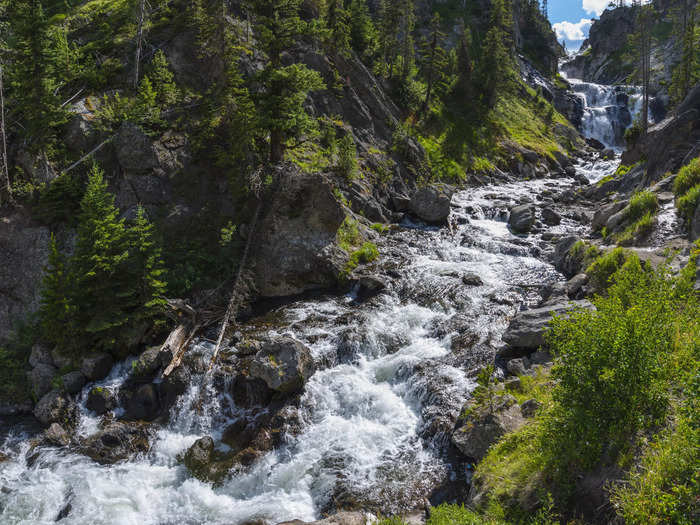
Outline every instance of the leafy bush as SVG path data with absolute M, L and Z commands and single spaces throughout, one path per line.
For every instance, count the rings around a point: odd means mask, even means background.
M 347 275 L 353 271 L 359 264 L 366 264 L 375 260 L 378 258 L 379 254 L 377 246 L 373 243 L 369 242 L 364 242 L 360 248 L 351 254 L 344 270 L 344 274 Z
M 622 245 L 628 245 L 633 243 L 637 239 L 646 237 L 652 232 L 654 225 L 655 215 L 648 211 L 644 216 L 629 226 L 620 234 L 615 237 L 618 243 Z
M 700 184 L 700 156 L 690 161 L 687 165 L 680 169 L 674 182 L 673 192 L 677 198 L 679 198 L 686 194 L 692 188 Z
M 648 190 L 644 190 L 635 193 L 632 197 L 624 212 L 625 219 L 630 222 L 634 222 L 642 218 L 648 213 L 655 214 L 658 210 L 659 206 L 656 194 Z
M 349 132 L 338 141 L 338 155 L 337 168 L 341 175 L 348 179 L 352 179 L 358 174 L 358 164 L 356 146 L 355 142 L 351 134 Z
M 700 182 L 685 193 L 685 194 L 676 201 L 676 205 L 679 215 L 684 218 L 687 223 L 690 223 L 694 215 L 695 211 L 700 203 Z
M 339 246 L 341 248 L 347 252 L 351 252 L 355 246 L 358 246 L 362 239 L 357 221 L 348 216 L 347 216 L 339 228 L 336 235 L 336 239 Z
M 610 278 L 622 267 L 630 256 L 630 252 L 622 248 L 618 247 L 609 252 L 598 257 L 586 268 L 585 273 L 589 275 L 592 286 L 598 290 L 602 290 L 606 288 L 609 283 Z
M 668 406 L 667 361 L 674 347 L 675 337 L 684 320 L 674 299 L 673 290 L 661 271 L 653 272 L 643 268 L 637 257 L 631 257 L 615 275 L 607 297 L 595 300 L 597 311 L 576 311 L 568 319 L 554 318 L 547 339 L 554 353 L 562 360 L 551 372 L 557 383 L 553 391 L 554 407 L 544 423 L 542 442 L 555 475 L 566 477 L 573 471 L 590 468 L 606 453 L 613 457 L 632 435 L 638 430 L 660 422 Z

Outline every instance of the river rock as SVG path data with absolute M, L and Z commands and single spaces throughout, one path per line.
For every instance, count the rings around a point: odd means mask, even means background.
M 298 520 L 287 521 L 279 523 L 278 525 L 370 525 L 373 521 L 369 516 L 364 513 L 355 511 L 342 511 L 321 520 L 310 522 L 305 522 Z
M 70 443 L 71 439 L 69 434 L 60 424 L 56 423 L 52 423 L 49 427 L 44 434 L 44 440 L 52 445 L 61 446 L 66 446 Z
M 594 309 L 594 307 L 588 300 L 580 300 L 532 309 L 518 313 L 510 323 L 503 336 L 503 341 L 512 347 L 527 350 L 536 350 L 540 347 L 546 344 L 544 336 L 550 321 L 553 315 L 564 316 L 574 308 Z
M 267 342 L 257 354 L 250 365 L 250 377 L 263 380 L 270 389 L 283 393 L 293 393 L 300 390 L 315 371 L 314 365 L 310 350 L 302 343 L 289 337 L 280 337 Z
M 94 387 L 89 391 L 86 403 L 86 407 L 98 415 L 102 415 L 113 409 L 117 406 L 117 402 L 116 397 L 112 391 L 103 387 Z
M 444 185 L 431 185 L 420 188 L 416 191 L 411 199 L 410 206 L 410 211 L 420 219 L 430 224 L 445 224 L 450 213 L 450 204 L 454 191 L 451 187 Z
M 566 277 L 570 278 L 579 273 L 582 265 L 582 257 L 572 254 L 571 251 L 574 245 L 581 241 L 580 237 L 572 235 L 563 238 L 557 243 L 552 260 L 553 264 L 557 270 L 564 274 Z
M 33 412 L 35 417 L 43 424 L 47 426 L 56 422 L 62 423 L 71 422 L 74 415 L 75 405 L 66 394 L 58 390 L 54 389 L 42 397 L 36 405 Z
M 132 458 L 135 454 L 148 452 L 149 446 L 150 431 L 148 426 L 138 423 L 112 422 L 96 433 L 87 438 L 81 447 L 83 453 L 97 462 L 103 464 L 111 464 Z
M 199 439 L 187 450 L 182 458 L 183 462 L 193 476 L 202 481 L 217 483 L 224 479 L 234 464 L 233 458 L 229 455 L 216 451 L 213 439 L 209 435 Z
M 53 363 L 57 368 L 62 369 L 70 367 L 73 365 L 73 359 L 70 357 L 61 353 L 57 347 L 51 351 L 51 356 Z
M 512 231 L 516 233 L 523 234 L 528 233 L 534 225 L 536 216 L 535 213 L 536 207 L 532 204 L 522 204 L 524 205 L 517 206 L 511 209 L 508 224 Z
M 560 224 L 562 219 L 560 215 L 555 211 L 552 208 L 546 207 L 542 209 L 542 219 L 544 223 L 550 226 L 555 226 Z
M 584 273 L 580 273 L 571 278 L 566 284 L 566 291 L 567 295 L 571 298 L 579 298 L 580 295 L 585 295 L 584 287 L 588 284 L 589 280 L 589 276 Z
M 485 456 L 490 446 L 497 442 L 501 436 L 518 429 L 525 423 L 520 407 L 512 396 L 506 395 L 496 399 L 493 414 L 485 406 L 472 411 L 462 425 L 453 432 L 451 440 L 457 449 L 466 457 L 478 462 Z
M 133 362 L 131 370 L 131 375 L 135 377 L 147 377 L 151 376 L 157 372 L 159 368 L 165 364 L 169 363 L 171 355 L 169 351 L 166 350 L 161 353 L 161 346 L 152 346 L 143 351 L 137 360 Z
M 483 285 L 483 281 L 480 276 L 474 273 L 469 272 L 462 275 L 461 280 L 464 285 L 469 286 L 479 286 Z
M 84 358 L 82 361 L 81 371 L 88 380 L 93 381 L 104 379 L 109 373 L 114 363 L 113 359 L 110 354 L 102 353 L 98 353 Z
M 157 389 L 155 385 L 150 383 L 141 386 L 134 392 L 129 397 L 126 404 L 126 418 L 132 420 L 138 420 L 151 421 L 160 415 L 160 403 Z
M 32 370 L 27 373 L 27 377 L 31 388 L 34 395 L 37 399 L 42 397 L 53 388 L 53 380 L 57 373 L 57 369 L 53 366 L 49 364 L 39 362 Z
M 695 210 L 693 217 L 691 221 L 689 230 L 690 234 L 690 240 L 694 241 L 700 237 L 700 205 L 698 205 Z
M 380 293 L 387 287 L 387 283 L 383 278 L 376 275 L 367 275 L 361 277 L 358 282 L 356 294 L 358 301 L 364 301 Z
M 529 362 L 528 358 L 524 357 L 522 358 L 518 358 L 512 359 L 507 362 L 506 367 L 508 373 L 514 376 L 520 376 L 527 375 L 529 366 Z
M 86 382 L 86 378 L 81 372 L 77 371 L 73 371 L 68 373 L 61 376 L 61 381 L 63 390 L 70 394 L 76 394 L 81 391 Z

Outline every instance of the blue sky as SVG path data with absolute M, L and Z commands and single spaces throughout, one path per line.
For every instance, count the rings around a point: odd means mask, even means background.
M 568 50 L 577 50 L 587 36 L 592 20 L 598 17 L 609 4 L 611 0 L 549 0 L 548 4 L 549 18 L 560 42 L 564 41 Z

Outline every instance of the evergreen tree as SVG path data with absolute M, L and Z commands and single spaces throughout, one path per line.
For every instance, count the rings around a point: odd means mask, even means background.
M 673 72 L 672 83 L 670 87 L 670 93 L 674 102 L 678 103 L 682 101 L 688 93 L 691 87 L 700 81 L 700 38 L 700 28 L 698 22 L 700 18 L 700 3 L 693 5 L 692 0 L 681 0 L 675 22 L 678 33 L 682 36 L 679 40 L 681 59 Z
M 479 80 L 481 84 L 484 101 L 488 107 L 493 107 L 497 99 L 498 89 L 506 86 L 513 76 L 512 51 L 512 37 L 511 33 L 512 23 L 511 3 L 504 0 L 493 0 L 489 20 L 489 28 L 481 46 L 481 56 L 479 72 Z
M 655 11 L 653 4 L 635 6 L 637 12 L 636 16 L 635 31 L 630 37 L 630 42 L 637 55 L 637 66 L 634 74 L 638 82 L 642 88 L 642 108 L 640 116 L 640 128 L 642 137 L 646 136 L 648 127 L 651 71 L 651 50 L 654 38 L 652 28 L 654 23 Z
M 50 241 L 48 263 L 42 282 L 42 293 L 41 304 L 39 312 L 42 331 L 45 338 L 62 348 L 66 348 L 74 343 L 76 326 L 74 322 L 75 306 L 72 302 L 71 298 L 74 291 L 71 285 L 66 259 L 58 249 L 56 239 L 52 233 Z
M 326 21 L 329 32 L 330 47 L 333 52 L 345 55 L 349 54 L 351 46 L 351 37 L 350 14 L 344 6 L 344 0 L 328 0 L 327 14 Z
M 422 69 L 425 80 L 427 85 L 425 98 L 418 114 L 424 114 L 427 110 L 431 101 L 431 97 L 435 89 L 435 84 L 439 84 L 443 79 L 448 68 L 448 63 L 447 54 L 443 46 L 445 35 L 441 29 L 441 20 L 438 12 L 433 17 L 430 24 L 430 31 L 427 37 L 423 41 L 421 47 Z
M 415 16 L 413 0 L 403 0 L 400 2 L 401 24 L 401 40 L 402 62 L 401 77 L 404 81 L 408 79 L 412 71 L 414 63 L 414 45 L 413 34 L 415 27 Z
M 162 108 L 172 105 L 177 101 L 178 95 L 178 91 L 174 80 L 174 76 L 168 65 L 168 61 L 162 50 L 157 50 L 150 65 L 148 76 L 156 93 L 156 102 Z
M 359 56 L 366 57 L 374 52 L 377 42 L 377 32 L 368 9 L 366 0 L 351 0 L 348 8 L 350 15 L 350 34 L 352 47 Z
M 258 94 L 257 105 L 261 126 L 269 131 L 269 161 L 274 164 L 283 160 L 288 140 L 298 138 L 312 129 L 315 122 L 307 113 L 303 105 L 309 92 L 315 90 L 322 89 L 324 85 L 318 72 L 298 63 L 282 67 L 281 60 L 282 53 L 292 49 L 305 29 L 305 25 L 299 17 L 299 0 L 255 0 L 250 7 L 255 16 L 255 30 L 261 49 L 266 53 L 268 60 L 266 66 L 258 77 L 263 88 Z
M 398 53 L 399 45 L 398 34 L 397 30 L 401 22 L 401 1 L 380 0 L 380 14 L 379 39 L 382 56 L 383 65 L 388 73 L 389 78 L 393 78 L 394 66 Z

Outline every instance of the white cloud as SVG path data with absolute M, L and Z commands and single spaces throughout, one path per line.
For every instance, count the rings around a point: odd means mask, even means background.
M 607 8 L 610 3 L 610 0 L 582 0 L 582 4 L 584 11 L 590 14 L 594 14 L 598 16 Z
M 587 37 L 588 31 L 592 23 L 592 19 L 581 19 L 578 23 L 574 23 L 567 21 L 565 21 L 553 24 L 553 28 L 556 33 L 558 40 L 565 40 L 571 42 L 581 42 Z

